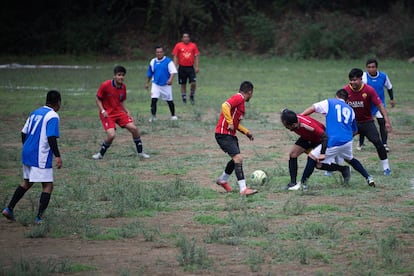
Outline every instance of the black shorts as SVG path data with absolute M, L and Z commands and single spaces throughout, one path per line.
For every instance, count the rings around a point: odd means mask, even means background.
M 232 157 L 240 153 L 239 145 L 237 136 L 230 135 L 224 134 L 217 134 L 216 132 L 215 137 L 217 142 L 222 150 L 230 156 Z
M 319 145 L 321 143 L 317 143 L 306 140 L 301 137 L 299 137 L 295 143 L 295 145 L 297 145 L 305 149 L 305 152 L 308 153 L 313 149 Z
M 372 142 L 374 144 L 378 144 L 382 143 L 379 133 L 375 125 L 374 120 L 366 122 L 358 123 L 357 122 L 358 132 L 359 134 L 364 136 L 368 138 L 368 140 Z
M 187 82 L 187 78 L 189 81 L 189 83 L 195 83 L 196 81 L 196 74 L 193 66 L 179 66 L 178 73 L 178 83 L 181 84 L 186 84 Z

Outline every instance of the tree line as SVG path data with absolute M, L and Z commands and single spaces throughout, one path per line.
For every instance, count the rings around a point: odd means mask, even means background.
M 3 1 L 1 5 L 1 21 L 0 34 L 2 38 L 0 48 L 3 55 L 69 54 L 74 55 L 92 54 L 101 55 L 121 55 L 138 58 L 145 53 L 149 46 L 160 42 L 171 45 L 179 40 L 182 32 L 189 32 L 205 53 L 215 54 L 228 51 L 244 51 L 256 54 L 265 54 L 306 58 L 350 58 L 369 54 L 390 57 L 407 57 L 414 54 L 414 26 L 412 16 L 414 8 L 412 1 L 406 0 L 331 1 L 327 0 L 216 0 L 114 0 L 106 1 L 90 0 L 78 1 L 72 0 L 62 1 L 41 0 L 24 2 L 14 1 Z

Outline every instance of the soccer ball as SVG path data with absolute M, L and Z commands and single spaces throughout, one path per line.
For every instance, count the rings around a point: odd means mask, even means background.
M 261 170 L 257 170 L 253 172 L 250 177 L 252 184 L 257 185 L 263 185 L 265 184 L 267 180 L 267 176 L 265 172 Z

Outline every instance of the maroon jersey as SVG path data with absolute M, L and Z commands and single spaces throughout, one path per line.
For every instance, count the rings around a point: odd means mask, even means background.
M 225 102 L 228 103 L 230 107 L 230 114 L 232 118 L 233 122 L 234 130 L 229 130 L 228 128 L 228 124 L 223 113 L 222 111 L 221 113 L 216 126 L 215 133 L 219 134 L 223 134 L 236 135 L 236 131 L 238 128 L 241 120 L 242 120 L 245 113 L 245 99 L 243 95 L 241 93 L 237 93 L 231 97 Z
M 318 144 L 322 142 L 322 136 L 325 131 L 325 126 L 320 122 L 313 118 L 309 116 L 299 115 L 297 115 L 299 126 L 297 129 L 293 130 L 293 131 L 304 139 L 311 142 L 315 143 L 319 143 Z
M 102 101 L 103 109 L 107 112 L 109 116 L 124 112 L 124 108 L 121 104 L 126 98 L 126 87 L 123 83 L 121 87 L 117 87 L 114 80 L 108 80 L 103 82 L 99 88 L 96 96 Z
M 362 84 L 361 88 L 357 91 L 354 91 L 350 85 L 346 85 L 344 88 L 348 93 L 348 104 L 354 109 L 357 123 L 372 121 L 373 117 L 371 111 L 371 105 L 377 106 L 382 103 L 380 98 L 376 92 L 375 92 L 374 88 L 366 84 Z

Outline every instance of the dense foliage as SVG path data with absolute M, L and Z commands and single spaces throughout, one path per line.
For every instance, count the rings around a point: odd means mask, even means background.
M 120 55 L 133 58 L 140 58 L 149 51 L 156 42 L 171 46 L 179 39 L 182 31 L 189 31 L 195 41 L 201 45 L 204 53 L 216 54 L 225 51 L 245 51 L 263 54 L 272 54 L 302 58 L 336 58 L 357 57 L 368 54 L 386 57 L 408 57 L 414 55 L 414 23 L 412 18 L 414 4 L 407 0 L 379 1 L 279 0 L 153 0 L 134 1 L 130 0 L 118 0 L 104 1 L 92 0 L 76 1 L 72 0 L 62 1 L 39 0 L 34 2 L 3 1 L 1 5 L 1 23 L 0 34 L 3 39 L 0 48 L 2 54 L 78 54 Z

